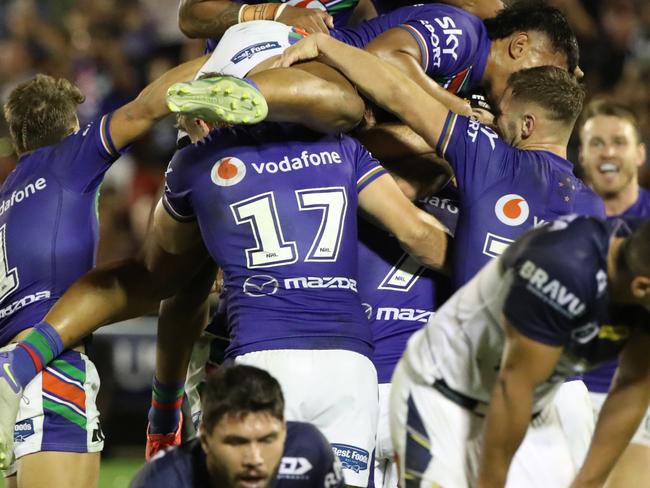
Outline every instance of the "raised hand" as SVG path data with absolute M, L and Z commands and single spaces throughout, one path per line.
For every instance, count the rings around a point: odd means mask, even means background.
M 326 12 L 318 9 L 296 7 L 287 5 L 275 21 L 300 28 L 311 34 L 316 33 L 329 33 L 329 29 L 333 28 L 333 17 Z

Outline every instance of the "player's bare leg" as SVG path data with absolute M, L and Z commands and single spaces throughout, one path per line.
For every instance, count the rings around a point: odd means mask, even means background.
M 309 62 L 297 65 L 287 69 L 266 69 L 267 65 L 273 62 L 273 57 L 259 65 L 248 74 L 249 78 L 254 81 L 266 99 L 269 106 L 269 114 L 266 120 L 299 123 L 319 132 L 330 133 L 346 132 L 357 126 L 364 116 L 365 104 L 352 84 L 337 70 L 318 62 Z
M 183 291 L 161 303 L 158 325 L 156 360 L 156 366 L 152 404 L 149 414 L 149 425 L 147 436 L 146 458 L 149 459 L 160 450 L 170 446 L 180 444 L 181 415 L 180 406 L 183 396 L 183 388 L 193 347 L 208 322 L 209 305 L 207 298 L 215 279 L 216 267 L 211 264 L 206 265 Z M 162 393 L 156 389 L 178 392 L 178 398 L 173 398 L 167 405 L 163 404 L 164 399 L 156 396 Z
M 168 104 L 171 111 L 189 114 L 203 120 L 233 124 L 242 123 L 257 123 L 266 116 L 266 120 L 301 124 L 319 132 L 336 133 L 348 131 L 355 127 L 363 118 L 365 105 L 350 82 L 337 71 L 330 67 L 317 62 L 309 62 L 289 68 L 266 69 L 275 58 L 270 58 L 251 71 L 246 78 L 254 83 L 227 76 L 206 78 L 175 85 L 168 92 Z M 212 97 L 213 106 L 209 115 L 194 109 L 195 101 L 205 102 L 206 97 Z M 265 104 L 258 102 L 261 95 L 265 100 Z
M 617 463 L 608 478 L 605 488 L 625 488 L 635 486 L 650 486 L 650 447 L 643 445 L 634 443 L 630 443 Z
M 93 488 L 98 486 L 100 461 L 100 453 L 76 453 L 47 451 L 27 455 L 20 458 L 17 464 L 18 471 L 17 482 L 17 488 L 41 488 L 53 485 L 52 480 L 56 480 L 55 486 L 74 488 Z

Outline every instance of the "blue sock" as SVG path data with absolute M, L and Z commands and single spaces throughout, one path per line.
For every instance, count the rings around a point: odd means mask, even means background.
M 61 338 L 54 328 L 46 322 L 42 322 L 33 327 L 33 329 L 23 340 L 19 342 L 13 353 L 11 368 L 17 382 L 23 389 L 41 371 L 55 358 L 63 352 L 64 348 Z
M 257 90 L 261 92 L 258 86 L 251 78 L 245 77 L 243 80 Z
M 150 409 L 148 414 L 149 424 L 149 432 L 153 434 L 168 434 L 176 432 L 180 423 L 181 413 L 184 391 L 184 383 L 165 384 L 160 382 L 154 376 L 152 391 L 152 400 Z

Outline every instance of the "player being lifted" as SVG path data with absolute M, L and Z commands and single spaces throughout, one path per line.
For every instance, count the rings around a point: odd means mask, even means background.
M 68 287 L 94 265 L 98 229 L 96 204 L 97 192 L 105 172 L 119 156 L 122 149 L 149 130 L 156 121 L 169 113 L 165 100 L 165 92 L 172 83 L 193 77 L 206 58 L 200 58 L 170 71 L 144 89 L 136 99 L 111 113 L 98 118 L 80 131 L 75 107 L 84 100 L 78 89 L 65 80 L 40 75 L 16 88 L 10 95 L 5 106 L 5 115 L 19 160 L 16 168 L 3 185 L 0 222 L 3 263 L 2 294 L 3 313 L 0 322 L 0 345 L 5 346 L 27 336 L 30 326 L 39 322 Z M 103 442 L 95 403 L 99 382 L 95 368 L 85 355 L 81 341 L 74 341 L 43 373 L 29 372 L 29 377 L 36 377 L 31 383 L 19 373 L 7 376 L 5 387 L 17 388 L 17 381 L 27 388 L 16 422 L 16 450 L 12 451 L 13 424 L 7 423 L 0 438 L 0 467 L 14 474 L 13 455 L 17 458 L 18 485 L 22 487 L 46 486 L 54 482 L 69 486 L 95 486 L 98 478 L 99 455 Z M 45 326 L 42 332 L 43 341 L 25 342 L 14 354 L 26 354 L 44 366 L 50 360 L 42 345 L 57 340 Z
M 518 70 L 539 65 L 555 65 L 573 72 L 577 71 L 578 55 L 577 41 L 566 20 L 558 10 L 536 2 L 518 2 L 485 22 L 462 10 L 442 4 L 429 4 L 405 7 L 367 22 L 355 28 L 333 30 L 332 36 L 348 44 L 365 49 L 395 65 L 429 93 L 455 112 L 466 115 L 472 114 L 469 105 L 455 94 L 467 96 L 479 85 L 484 85 L 492 99 L 497 100 L 502 96 L 508 76 Z M 339 73 L 324 68 L 322 63 L 306 63 L 298 67 L 282 70 L 265 70 L 271 62 L 270 58 L 281 53 L 300 36 L 288 26 L 272 22 L 247 22 L 230 29 L 221 40 L 207 70 L 242 78 L 247 75 L 257 84 L 270 106 L 269 120 L 302 123 L 316 130 L 336 133 L 356 126 L 364 115 L 364 104 Z M 230 106 L 223 105 L 224 121 L 229 122 Z M 250 50 L 259 43 L 270 46 L 262 50 Z M 448 47 L 441 50 L 442 38 Z

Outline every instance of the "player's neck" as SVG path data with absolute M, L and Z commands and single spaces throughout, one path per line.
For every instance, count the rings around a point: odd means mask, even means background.
M 518 149 L 526 150 L 545 151 L 550 152 L 562 158 L 567 159 L 567 148 L 566 144 L 563 144 L 552 141 L 538 140 L 530 139 L 520 141 L 517 145 Z
M 620 215 L 634 205 L 634 204 L 638 198 L 639 192 L 639 187 L 638 180 L 636 177 L 632 179 L 627 187 L 621 191 L 613 195 L 609 196 L 607 195 L 603 196 L 607 216 L 613 216 Z

